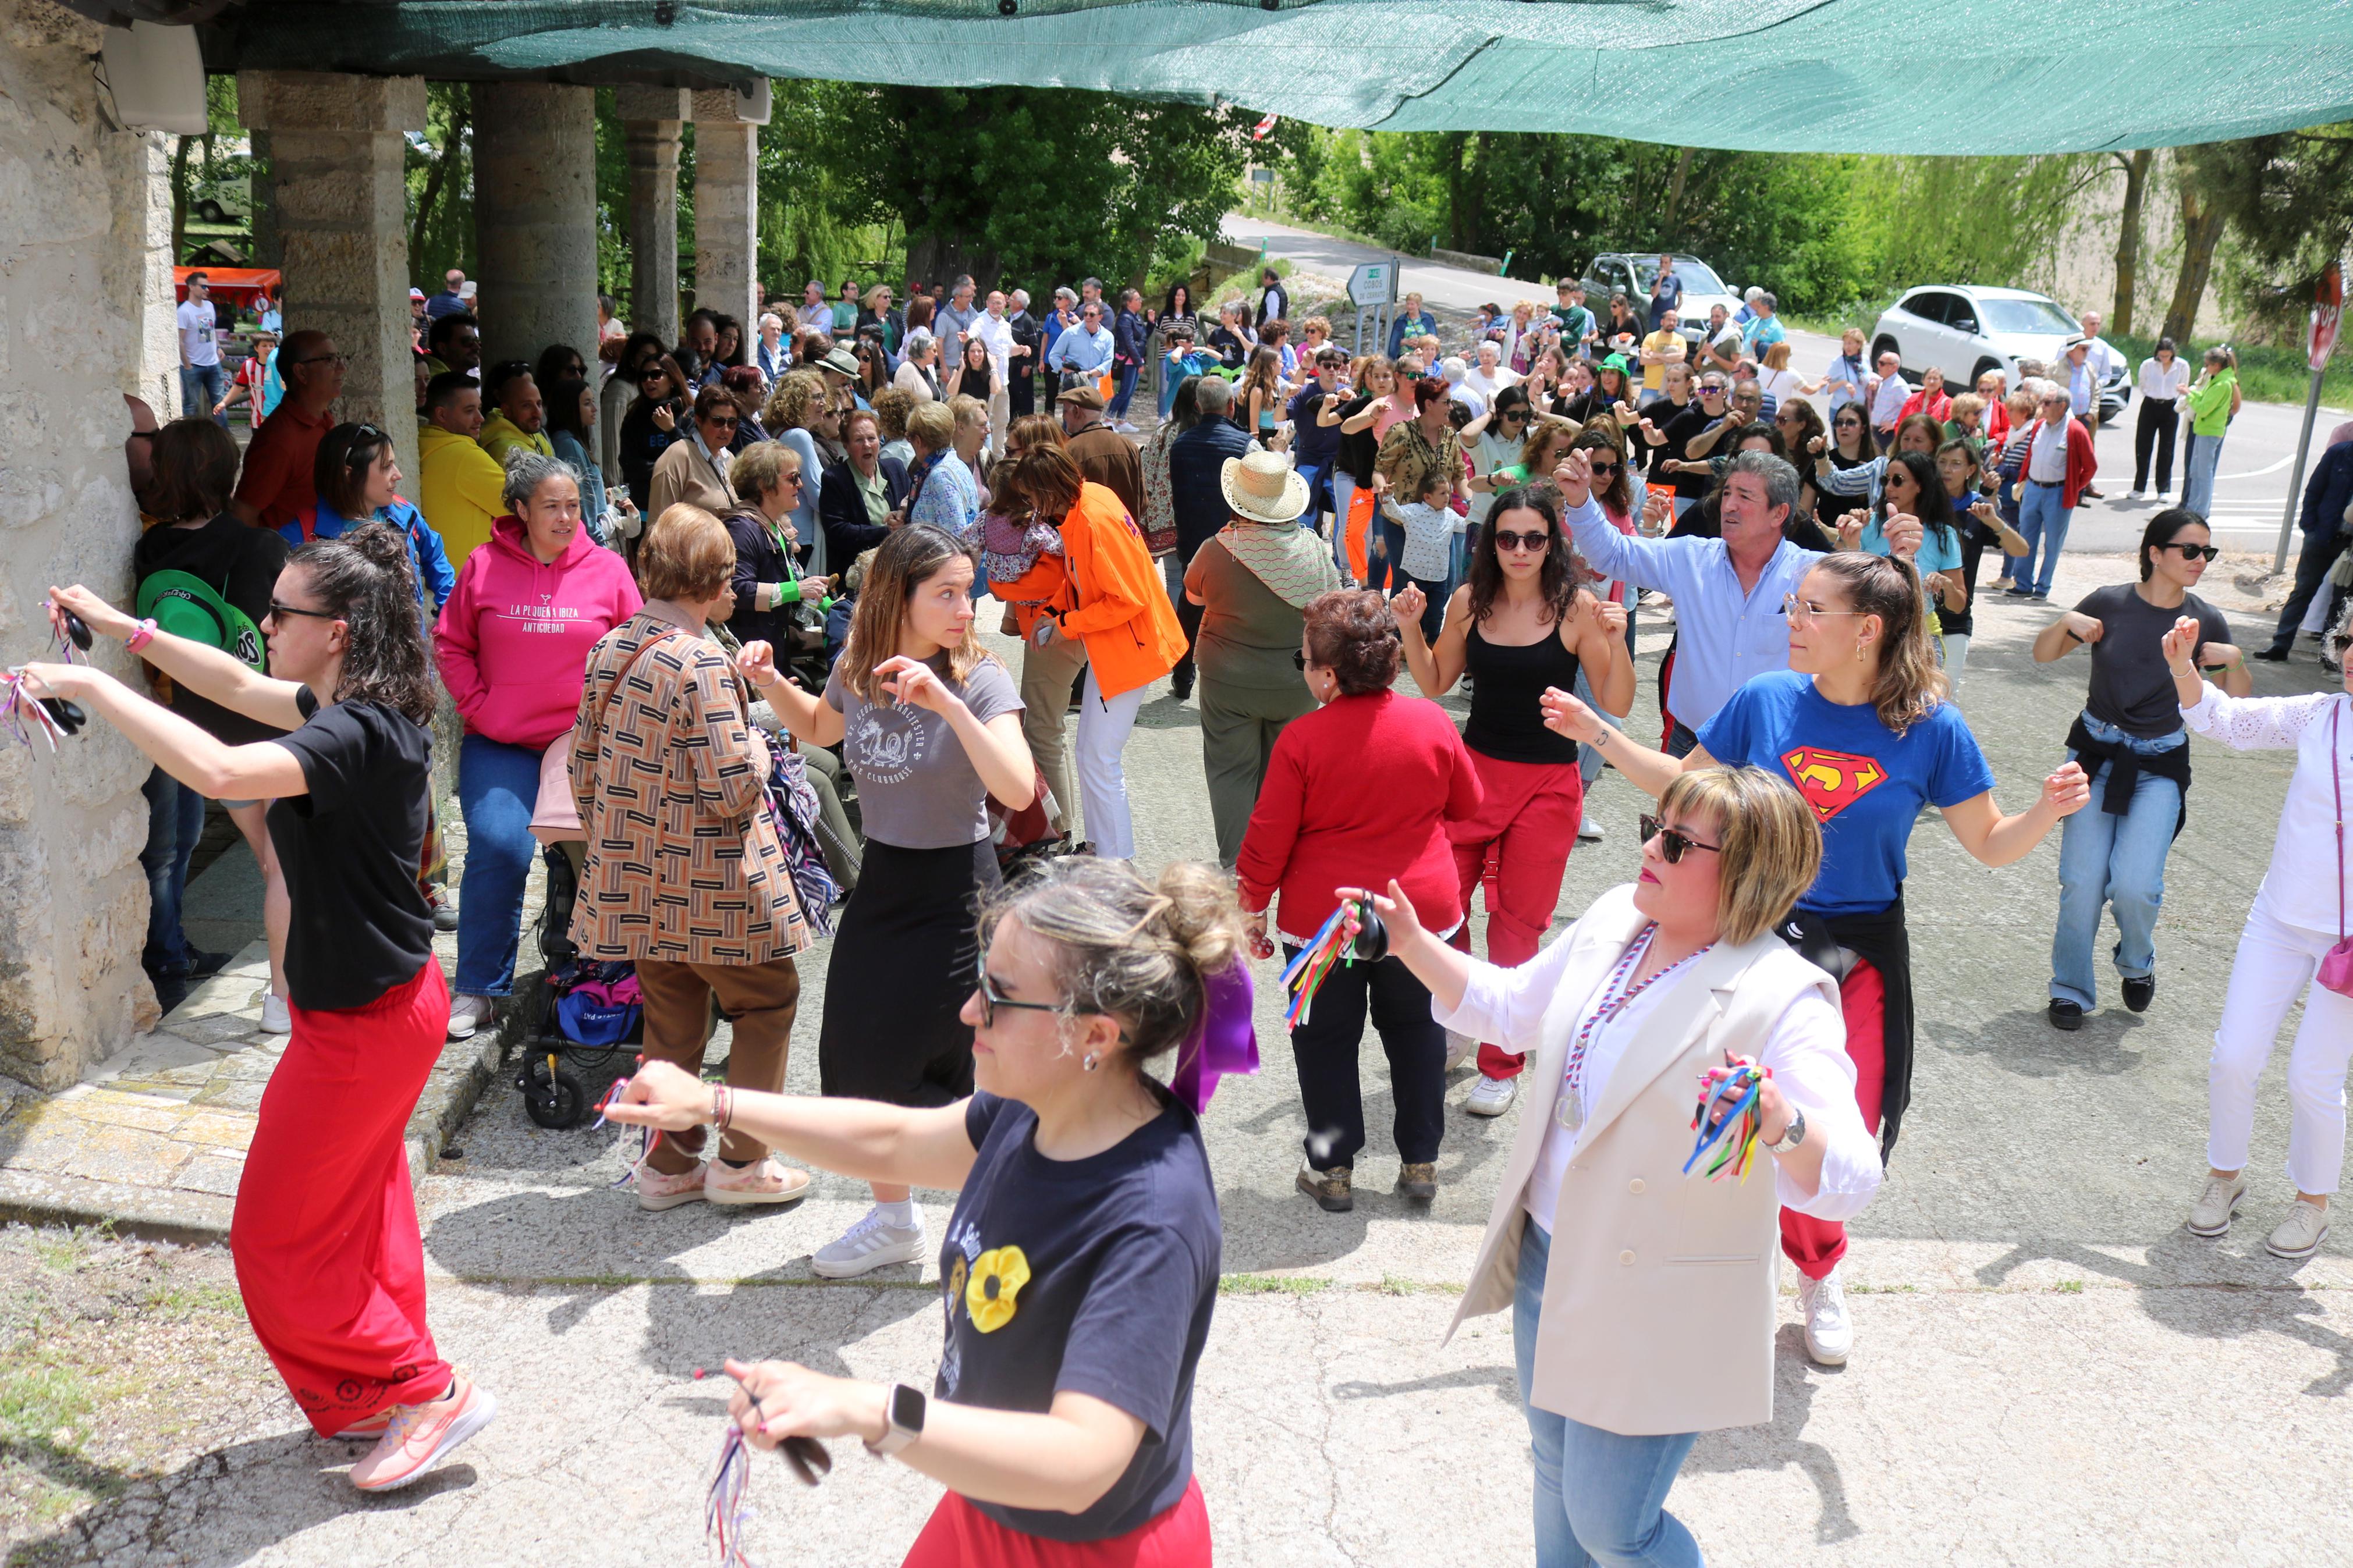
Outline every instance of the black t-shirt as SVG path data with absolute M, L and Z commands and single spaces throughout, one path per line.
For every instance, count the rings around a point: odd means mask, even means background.
M 2183 729 L 2175 683 L 2162 654 L 2161 639 L 2181 616 L 2194 616 L 2200 624 L 2200 642 L 2233 642 L 2225 617 L 2191 593 L 2179 607 L 2160 608 L 2142 598 L 2133 584 L 2116 584 L 2094 590 L 2074 606 L 2077 612 L 2103 622 L 2103 635 L 2089 646 L 2092 667 L 2086 707 L 2091 715 L 2141 738 L 2161 738 Z
M 1218 1290 L 1222 1237 L 1213 1183 L 1197 1118 L 1165 1094 L 1162 1115 L 1103 1152 L 1074 1161 L 1048 1160 L 1034 1148 L 1036 1114 L 1023 1104 L 979 1092 L 967 1103 L 967 1131 L 978 1153 L 955 1207 L 940 1256 L 947 1334 L 934 1396 L 983 1408 L 1043 1413 L 1063 1389 L 1094 1396 L 1142 1420 L 1147 1429 L 1126 1469 L 1103 1497 L 1082 1514 L 975 1503 L 997 1522 L 1032 1535 L 1064 1542 L 1100 1541 L 1133 1531 L 1178 1501 L 1192 1479 L 1190 1399 Z
M 1359 430 L 1340 435 L 1339 467 L 1359 485 L 1371 485 L 1377 454 L 1377 443 L 1372 423 Z M 1359 415 L 1376 401 L 1371 395 L 1356 395 L 1342 404 L 1341 416 L 1344 422 Z
M 1652 484 L 1672 484 L 1678 500 L 1702 500 L 1714 489 L 1715 481 L 1711 474 L 1683 471 L 1664 472 L 1660 466 L 1668 459 L 1686 459 L 1686 444 L 1694 437 L 1706 431 L 1715 421 L 1695 396 L 1686 406 L 1662 423 L 1657 413 L 1651 413 L 1654 426 L 1667 438 L 1664 445 L 1652 449 Z
M 347 1009 L 367 1005 L 413 978 L 431 957 L 432 917 L 418 885 L 430 788 L 430 733 L 391 707 L 367 700 L 321 706 L 307 687 L 297 699 L 307 719 L 300 729 L 275 738 L 301 762 L 309 793 L 275 801 L 266 817 L 289 891 L 291 911 L 285 964 L 292 1003 L 307 1009 Z
M 1340 450 L 1342 436 L 1337 425 L 1324 426 L 1318 424 L 1318 414 L 1327 395 L 1337 398 L 1338 393 L 1326 394 L 1320 385 L 1312 382 L 1293 399 L 1286 415 L 1295 426 L 1293 447 L 1296 463 L 1303 467 L 1326 468 Z
M 134 583 L 141 583 L 161 571 L 183 572 L 202 581 L 258 626 L 268 614 L 275 582 L 290 552 L 285 540 L 276 530 L 250 526 L 227 512 L 195 529 L 159 524 L 143 534 L 133 549 Z M 174 681 L 169 707 L 227 745 L 248 744 L 278 737 L 284 732 L 191 692 Z

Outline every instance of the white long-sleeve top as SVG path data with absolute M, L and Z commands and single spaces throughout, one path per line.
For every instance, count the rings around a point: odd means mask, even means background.
M 2299 754 L 2287 791 L 2271 861 L 2254 906 L 2284 923 L 2315 931 L 2338 931 L 2342 900 L 2350 896 L 2340 852 L 2332 768 L 2347 801 L 2353 802 L 2353 696 L 2340 690 L 2279 698 L 2235 698 L 2205 682 L 2199 703 L 2182 710 L 2187 728 L 2235 750 L 2293 749 Z M 2335 714 L 2335 758 L 2331 754 L 2331 714 Z
M 1780 1204 L 1825 1220 L 1844 1220 L 1861 1212 L 1880 1187 L 1883 1172 L 1877 1142 L 1865 1127 L 1855 1099 L 1856 1068 L 1845 1050 L 1845 1023 L 1837 1009 L 1817 991 L 1803 994 L 1784 1012 L 1763 1040 L 1749 1045 L 1744 1053 L 1770 1068 L 1782 1095 L 1807 1118 L 1808 1139 L 1823 1141 L 1821 1180 L 1814 1194 L 1805 1194 L 1776 1163 L 1775 1177 Z M 1473 959 L 1461 1004 L 1450 1013 L 1434 1005 L 1433 1017 L 1442 1026 L 1511 1051 L 1538 1053 L 1543 1017 L 1565 977 L 1573 944 L 1565 937 L 1556 939 L 1527 963 L 1509 970 Z M 1692 978 L 1689 970 L 1654 984 L 1593 1037 L 1582 1069 L 1581 1095 L 1586 1106 L 1601 1104 L 1610 1075 L 1659 1003 Z M 1553 1120 L 1522 1200 L 1529 1215 L 1550 1234 L 1560 1184 L 1585 1131 L 1572 1132 Z M 1609 984 L 1606 971 L 1579 1008 L 1571 1035 L 1592 1016 Z

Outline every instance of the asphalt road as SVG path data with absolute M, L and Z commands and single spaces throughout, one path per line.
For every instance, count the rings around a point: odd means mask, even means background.
M 2219 543 L 2234 550 L 2270 549 L 2278 539 L 2303 414 L 2302 406 L 2248 402 L 2227 437 L 2211 518 Z M 2127 409 L 2123 426 L 2097 436 L 2105 500 L 2087 502 L 2070 529 L 2068 552 L 2129 552 L 2158 502 L 2128 500 L 2133 456 L 2130 426 L 2138 410 Z M 1223 221 L 1223 237 L 1229 243 L 1259 246 L 1301 268 L 1344 279 L 1355 266 L 1395 254 L 1243 215 L 1229 215 Z M 1399 294 L 1418 290 L 1433 305 L 1468 311 L 1485 301 L 1509 305 L 1525 297 L 1549 304 L 1551 292 L 1541 283 L 1503 279 L 1399 256 Z M 1793 364 L 1802 374 L 1818 374 L 1837 351 L 1835 339 L 1792 330 Z M 2353 411 L 2324 406 L 2313 436 L 2314 458 L 2330 426 L 2353 416 Z

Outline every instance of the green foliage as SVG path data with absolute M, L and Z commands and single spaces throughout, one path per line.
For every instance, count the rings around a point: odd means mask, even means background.
M 812 279 L 826 281 L 831 297 L 846 277 L 867 286 L 894 275 L 903 236 L 896 214 L 876 221 L 863 221 L 864 194 L 852 186 L 847 166 L 830 156 L 842 151 L 838 130 L 860 89 L 822 79 L 774 81 L 772 119 L 759 132 L 758 275 L 775 289 L 796 299 L 802 284 Z
M 1878 279 L 1889 292 L 1928 280 L 2029 287 L 2046 269 L 2063 227 L 2074 216 L 2083 193 L 2113 169 L 2103 154 L 2061 154 L 2026 157 L 1875 157 L 1864 160 L 1857 196 L 1871 217 Z
M 2257 333 L 2283 344 L 2301 343 L 2316 282 L 2330 259 L 2344 257 L 2353 242 L 2353 121 L 2201 147 L 2189 168 L 2208 195 L 2220 205 L 2233 241 L 2224 248 L 2223 284 L 2225 296 Z
M 420 140 L 408 140 L 406 149 L 406 217 L 411 236 L 410 277 L 429 294 L 440 289 L 444 274 L 454 266 L 472 276 L 477 270 L 472 203 L 471 100 L 470 88 L 462 83 L 428 82 L 427 126 Z

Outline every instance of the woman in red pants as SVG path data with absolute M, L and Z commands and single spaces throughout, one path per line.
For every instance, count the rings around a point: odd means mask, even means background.
M 1948 690 L 1926 634 L 1921 581 L 1908 561 L 1847 552 L 1820 558 L 1788 603 L 1790 668 L 1751 678 L 1700 731 L 1698 747 L 1681 760 L 1637 745 L 1565 690 L 1545 694 L 1548 722 L 1558 733 L 1593 744 L 1639 788 L 1658 796 L 1679 773 L 1720 763 L 1783 771 L 1812 807 L 1823 831 L 1822 867 L 1781 934 L 1839 981 L 1860 1110 L 1890 1151 L 1909 1098 L 1913 1035 L 1908 942 L 1901 897 L 1909 835 L 1924 805 L 1936 806 L 1965 849 L 1987 866 L 2016 862 L 2090 797 L 2083 769 L 2069 761 L 2047 776 L 2033 805 L 2005 816 L 1992 799 L 1993 773 Z M 1837 1268 L 1846 1248 L 1845 1226 L 1783 1209 L 1783 1253 L 1799 1268 L 1808 1353 L 1822 1364 L 1842 1364 L 1852 1342 Z M 1560 473 L 1571 510 L 1585 504 L 1581 452 Z
M 1422 637 L 1423 594 L 1409 584 L 1392 601 L 1408 663 L 1423 695 L 1436 700 L 1467 672 L 1474 683 L 1463 736 L 1485 793 L 1476 816 L 1448 824 L 1466 918 L 1473 888 L 1485 885 L 1489 962 L 1508 968 L 1533 959 L 1551 921 L 1583 815 L 1578 745 L 1545 729 L 1539 700 L 1547 689 L 1573 689 L 1581 668 L 1605 710 L 1625 712 L 1635 689 L 1625 610 L 1578 586 L 1584 577 L 1560 523 L 1556 491 L 1543 484 L 1501 491 L 1473 546 L 1469 578 L 1451 598 L 1434 649 Z M 1525 1058 L 1482 1042 L 1477 1058 L 1481 1076 L 1464 1107 L 1473 1114 L 1494 1116 L 1509 1108 Z M 1451 940 L 1469 952 L 1467 918 Z
M 496 1402 L 442 1360 L 427 1325 L 421 1247 L 403 1133 L 443 1042 L 450 1003 L 417 878 L 429 800 L 431 679 L 405 536 L 376 522 L 297 550 L 278 576 L 265 622 L 271 675 L 262 676 L 227 652 L 135 622 L 81 587 L 51 590 L 51 599 L 100 634 L 119 638 L 182 687 L 287 734 L 231 747 L 90 666 L 28 665 L 24 693 L 67 697 L 103 715 L 164 771 L 206 796 L 272 800 L 267 821 L 292 902 L 287 952 L 292 1036 L 264 1094 L 234 1210 L 230 1242 L 248 1321 L 304 1414 L 320 1435 L 378 1439 L 350 1474 L 361 1490 L 387 1490 L 412 1482 L 492 1418 Z

